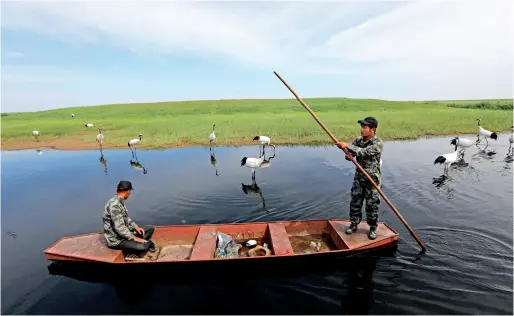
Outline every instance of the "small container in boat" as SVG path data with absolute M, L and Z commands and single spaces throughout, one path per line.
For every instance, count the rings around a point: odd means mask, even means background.
M 257 244 L 257 241 L 255 240 L 248 240 L 245 244 L 245 246 L 249 248 L 250 249 L 254 248 Z

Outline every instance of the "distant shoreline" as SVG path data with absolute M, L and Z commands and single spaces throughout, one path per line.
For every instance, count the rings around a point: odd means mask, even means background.
M 138 150 L 192 147 L 209 147 L 209 136 L 215 123 L 216 146 L 234 146 L 257 145 L 258 141 L 252 141 L 255 135 L 271 136 L 271 143 L 280 146 L 333 146 L 331 139 L 296 99 L 249 99 L 242 100 L 195 101 L 125 104 L 70 108 L 47 111 L 2 115 L 2 135 L 1 150 L 5 151 L 46 148 L 68 150 L 88 150 L 101 148 L 96 141 L 97 127 L 86 127 L 87 122 L 101 127 L 104 138 L 103 149 L 128 149 L 128 141 L 142 135 L 142 140 L 138 145 Z M 334 135 L 342 141 L 349 141 L 360 135 L 360 127 L 357 121 L 373 115 L 379 122 L 377 135 L 384 140 L 410 140 L 422 137 L 467 134 L 477 134 L 477 118 L 481 118 L 481 127 L 491 131 L 509 131 L 513 123 L 513 99 L 499 100 L 431 101 L 419 102 L 391 101 L 372 99 L 318 98 L 304 100 Z M 39 142 L 31 135 L 33 130 L 40 131 Z
M 0 147 L 2 151 L 13 151 L 35 149 L 74 150 L 99 150 L 101 146 L 96 142 L 80 143 L 81 139 L 72 137 L 66 138 L 61 138 L 37 142 L 33 139 L 27 137 L 20 139 L 14 139 L 7 142 L 2 142 Z M 137 148 L 138 151 L 147 150 L 162 150 L 176 148 L 209 147 L 209 142 L 203 143 L 182 143 L 168 144 L 165 146 L 154 146 L 141 143 Z M 464 131 L 448 134 L 436 134 L 432 133 L 415 137 L 402 138 L 388 137 L 382 137 L 378 134 L 377 136 L 386 141 L 416 140 L 421 138 L 432 137 L 467 135 L 474 135 L 477 131 Z M 299 146 L 335 146 L 328 136 L 326 141 L 304 142 L 299 141 L 295 143 L 283 142 L 278 142 L 272 143 L 276 146 L 292 147 Z M 221 147 L 229 147 L 256 146 L 260 143 L 256 141 L 248 141 L 244 142 L 216 142 L 212 148 Z M 129 149 L 127 144 L 116 144 L 105 142 L 101 149 L 118 150 L 122 150 Z M 339 139 L 341 141 L 350 141 L 359 136 L 357 133 L 354 137 Z M 499 133 L 509 132 L 509 129 L 501 131 L 496 131 Z

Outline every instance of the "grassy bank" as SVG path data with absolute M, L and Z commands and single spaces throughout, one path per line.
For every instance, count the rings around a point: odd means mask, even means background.
M 97 148 L 95 137 L 98 131 L 94 128 L 86 128 L 83 124 L 92 123 L 103 128 L 105 137 L 104 148 L 126 148 L 128 139 L 137 138 L 140 131 L 144 138 L 139 148 L 161 148 L 209 144 L 208 137 L 214 124 L 216 124 L 217 145 L 234 145 L 251 144 L 254 135 L 270 135 L 274 144 L 328 144 L 332 141 L 296 99 L 264 100 L 238 100 L 198 101 L 110 105 L 70 108 L 28 113 L 2 114 L 2 150 L 47 147 L 62 149 L 78 149 Z M 490 130 L 499 131 L 509 130 L 513 123 L 512 100 L 400 102 L 368 99 L 321 98 L 304 100 L 332 132 L 341 140 L 352 138 L 359 135 L 357 120 L 369 116 L 375 116 L 379 122 L 378 135 L 384 139 L 410 139 L 428 135 L 441 135 L 463 133 L 475 133 L 477 129 L 476 118 L 481 118 L 483 127 Z M 39 144 L 31 135 L 33 129 L 39 130 L 41 135 Z M 70 117 L 73 112 L 76 118 Z

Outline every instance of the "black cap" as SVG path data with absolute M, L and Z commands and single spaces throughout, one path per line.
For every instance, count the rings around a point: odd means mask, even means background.
M 118 185 L 117 186 L 117 190 L 120 191 L 134 190 L 130 181 L 120 181 Z
M 360 123 L 362 125 L 366 125 L 372 128 L 377 128 L 378 126 L 378 121 L 373 117 L 367 117 L 363 120 L 359 120 L 358 123 Z

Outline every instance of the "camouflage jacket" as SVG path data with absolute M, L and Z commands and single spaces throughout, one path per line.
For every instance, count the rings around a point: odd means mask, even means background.
M 359 164 L 373 179 L 380 187 L 381 183 L 381 168 L 380 164 L 381 156 L 383 149 L 383 144 L 382 140 L 378 136 L 373 136 L 366 143 L 361 135 L 353 141 L 347 148 L 350 153 L 354 156 Z M 364 174 L 363 175 L 358 168 L 356 171 L 356 176 L 361 176 L 366 178 Z
M 110 199 L 105 206 L 103 217 L 104 236 L 105 236 L 107 243 L 109 247 L 115 247 L 123 240 L 130 240 L 134 238 L 133 231 L 134 233 L 137 226 L 128 216 L 128 212 L 124 202 L 118 195 L 116 195 Z

